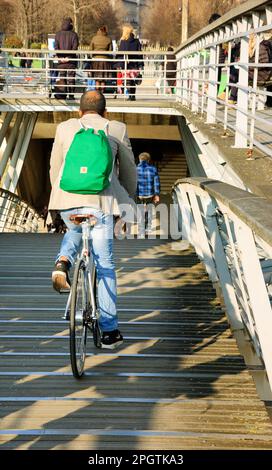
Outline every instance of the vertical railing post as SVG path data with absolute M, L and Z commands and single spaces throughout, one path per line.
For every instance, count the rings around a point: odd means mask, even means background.
M 176 100 L 180 102 L 181 104 L 182 100 L 182 63 L 183 59 L 179 57 L 177 57 L 176 68 Z
M 49 58 L 49 54 L 47 50 L 45 53 L 45 86 L 47 97 L 49 97 L 51 91 L 50 88 L 50 75 Z
M 125 74 L 124 81 L 124 99 L 126 99 L 126 92 L 128 95 L 127 84 L 127 67 L 128 59 L 128 55 L 124 55 L 124 76 Z
M 165 54 L 164 57 L 164 63 L 163 80 L 163 94 L 165 97 L 166 93 L 166 87 L 168 86 L 167 79 L 167 54 Z
M 180 88 L 181 104 L 184 105 L 185 105 L 184 95 L 185 81 L 185 74 L 186 74 L 185 70 L 186 58 L 184 57 L 183 56 L 180 62 L 181 69 L 180 72 L 181 80 L 180 84 Z
M 248 65 L 244 65 L 249 62 L 249 52 L 248 48 L 249 44 L 249 38 L 247 34 L 241 38 L 240 63 L 237 63 L 239 67 L 239 76 L 237 100 L 236 124 L 235 141 L 235 147 L 240 148 L 246 148 L 248 141 L 248 105 L 249 101 L 248 96 Z M 243 18 L 239 26 L 240 32 L 246 33 L 248 29 L 248 18 Z
M 184 59 L 184 70 L 183 93 L 183 102 L 182 104 L 186 106 L 189 106 L 189 59 L 187 55 Z
M 229 84 L 228 86 L 230 79 L 230 71 L 231 55 L 231 41 L 228 42 L 228 43 L 227 70 L 226 85 L 225 94 L 225 98 L 224 117 L 224 128 L 225 132 L 227 130 L 228 120 L 228 105 L 227 107 L 229 96 Z M 230 26 L 226 26 L 226 32 L 228 38 L 230 36 L 231 30 Z
M 205 95 L 206 75 L 206 52 L 204 43 L 202 49 L 200 52 L 200 61 L 202 69 L 201 78 L 201 112 L 202 116 L 204 114 L 205 104 L 205 99 L 206 99 Z
M 217 67 L 216 63 L 217 55 L 217 47 L 214 43 L 210 48 L 209 69 L 209 74 L 208 79 L 209 83 L 208 90 L 208 95 L 207 114 L 207 118 L 206 122 L 213 125 L 216 121 L 216 108 L 217 86 L 216 82 L 217 80 Z M 215 34 L 213 34 L 212 39 L 214 42 L 215 38 Z
M 196 52 L 194 56 L 193 80 L 192 89 L 192 108 L 191 108 L 193 112 L 198 112 L 199 108 L 199 73 L 200 57 L 200 53 Z

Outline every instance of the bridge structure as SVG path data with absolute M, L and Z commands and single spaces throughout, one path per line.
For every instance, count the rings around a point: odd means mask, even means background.
M 36 51 L 40 65 L 26 71 L 4 64 L 1 68 L 0 108 L 2 121 L 0 132 L 1 158 L 0 226 L 1 278 L 1 383 L 0 388 L 1 418 L 0 441 L 4 449 L 272 449 L 271 405 L 272 401 L 272 308 L 272 233 L 271 202 L 272 110 L 263 103 L 272 97 L 270 83 L 258 82 L 258 69 L 272 66 L 258 62 L 260 43 L 272 28 L 272 1 L 250 0 L 207 27 L 178 48 L 175 61 L 169 53 L 144 52 L 143 82 L 136 89 L 136 101 L 127 101 L 126 95 L 117 95 L 117 82 L 106 92 L 109 116 L 167 116 L 174 119 L 183 145 L 190 177 L 180 179 L 179 169 L 172 189 L 174 230 L 162 239 L 159 227 L 149 239 L 141 240 L 136 236 L 115 242 L 115 255 L 119 287 L 118 307 L 121 327 L 126 340 L 117 353 L 105 353 L 89 348 L 85 375 L 79 382 L 73 379 L 69 365 L 68 324 L 61 318 L 66 299 L 53 293 L 50 284 L 50 273 L 60 240 L 58 235 L 38 233 L 40 227 L 38 213 L 16 194 L 29 144 L 38 125 L 47 125 L 45 115 L 71 116 L 78 110 L 78 99 L 88 80 L 88 73 L 78 66 L 75 100 L 55 100 L 52 87 L 53 51 Z M 230 61 L 233 41 L 240 42 L 240 59 L 234 64 Z M 249 61 L 249 40 L 253 33 L 256 38 L 255 61 Z M 169 82 L 168 67 L 169 62 L 176 63 L 176 84 Z M 229 80 L 232 65 L 238 66 L 239 80 L 234 84 Z M 230 88 L 238 88 L 237 103 L 229 103 Z M 88 61 L 88 51 L 79 51 L 77 58 L 78 64 Z M 127 73 L 128 54 L 122 58 L 122 69 Z M 218 59 L 223 45 L 226 52 L 224 64 Z M 2 50 L 2 60 L 9 59 L 10 50 Z M 127 87 L 129 76 L 124 73 L 123 90 Z M 218 91 L 224 86 L 225 99 Z M 116 62 L 116 58 L 109 58 L 109 64 Z

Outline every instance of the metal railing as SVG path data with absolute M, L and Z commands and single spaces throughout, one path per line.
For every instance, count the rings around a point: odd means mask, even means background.
M 120 52 L 113 55 L 106 51 L 90 51 L 86 50 L 68 51 L 61 51 L 22 49 L 4 49 L 0 52 L 0 98 L 52 98 L 56 96 L 65 98 L 71 95 L 78 99 L 86 89 L 100 88 L 108 97 L 127 99 L 128 95 L 133 96 L 138 95 L 142 98 L 163 99 L 169 99 L 175 90 L 176 60 L 173 56 L 173 52 L 160 51 Z M 102 54 L 103 58 L 96 57 Z M 28 66 L 22 67 L 23 63 Z
M 0 56 L 0 98 L 49 98 L 73 95 L 77 98 L 87 89 L 99 87 L 105 92 L 106 96 L 126 100 L 129 96 L 149 100 L 165 100 L 175 102 L 175 106 L 182 104 L 179 111 L 182 115 L 182 106 L 202 115 L 209 124 L 222 123 L 225 131 L 232 130 L 235 136 L 234 145 L 238 148 L 247 148 L 251 151 L 254 146 L 267 155 L 272 156 L 272 108 L 264 110 L 264 103 L 268 98 L 272 101 L 272 62 L 261 63 L 259 59 L 264 38 L 272 32 L 272 0 L 251 0 L 234 9 L 192 37 L 175 51 L 176 59 L 171 51 L 116 52 L 79 50 L 75 51 L 61 51 L 63 56 L 73 54 L 67 67 L 61 62 L 60 51 L 24 49 L 2 49 Z M 21 59 L 31 61 L 31 68 L 19 67 Z M 102 71 L 108 76 L 101 80 L 100 62 L 105 62 L 107 68 Z M 267 80 L 260 79 L 260 74 L 267 71 Z M 236 102 L 230 99 L 232 92 L 237 94 Z M 137 73 L 139 62 L 141 63 L 141 78 Z M 239 52 L 234 58 L 234 44 Z M 20 53 L 22 57 L 14 57 Z M 102 54 L 105 58 L 97 58 Z M 62 87 L 65 91 L 57 91 Z M 250 50 L 255 51 L 252 56 Z
M 39 228 L 39 223 L 41 219 L 40 215 L 27 203 L 20 199 L 20 197 L 10 192 L 0 188 L 0 232 L 18 232 L 22 233 L 27 232 L 37 232 Z
M 203 262 L 211 280 L 219 289 L 224 301 L 227 316 L 232 329 L 239 342 L 247 364 L 253 368 L 263 368 L 268 379 L 269 386 L 260 385 L 259 391 L 263 398 L 272 400 L 272 344 L 271 340 L 272 324 L 272 221 L 268 216 L 271 212 L 271 203 L 267 200 L 221 182 L 202 178 L 189 178 L 175 182 L 173 190 L 173 198 L 179 209 L 179 222 L 183 238 L 188 240 L 194 247 L 199 257 Z
M 176 51 L 177 59 L 177 99 L 181 104 L 190 108 L 193 112 L 202 114 L 207 123 L 214 124 L 221 121 L 225 130 L 230 129 L 235 132 L 235 147 L 252 149 L 254 145 L 267 155 L 272 156 L 272 135 L 271 131 L 272 117 L 272 111 L 263 112 L 264 104 L 268 97 L 272 101 L 272 88 L 266 89 L 272 86 L 272 60 L 261 63 L 259 60 L 261 48 L 264 48 L 263 40 L 270 35 L 272 41 L 272 2 L 268 0 L 251 0 L 225 15 L 191 38 Z M 261 72 L 266 71 L 266 79 L 261 79 Z

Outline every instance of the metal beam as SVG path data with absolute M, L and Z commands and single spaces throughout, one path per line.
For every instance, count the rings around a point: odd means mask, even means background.
M 12 192 L 15 192 L 18 182 L 25 158 L 34 127 L 37 119 L 37 113 L 24 115 L 23 122 L 12 158 L 9 165 L 7 174 L 4 181 L 3 188 Z
M 0 130 L 0 146 L 2 145 L 3 141 L 6 136 L 8 129 L 14 115 L 14 112 L 6 112 L 5 117 Z
M 9 159 L 11 156 L 16 140 L 17 140 L 20 127 L 23 117 L 23 113 L 18 113 L 16 117 L 16 120 L 14 125 L 8 138 L 7 145 L 4 151 L 0 164 L 0 177 L 1 179 L 4 174 L 5 170 Z

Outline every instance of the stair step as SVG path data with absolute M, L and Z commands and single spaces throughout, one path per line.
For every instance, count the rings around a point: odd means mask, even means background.
M 263 403 L 259 399 L 252 379 L 237 348 L 222 307 L 204 268 L 191 247 L 185 251 L 173 251 L 171 240 L 115 240 L 114 257 L 117 266 L 119 323 L 124 336 L 124 342 L 117 351 L 96 349 L 88 335 L 85 375 L 81 380 L 75 380 L 71 374 L 69 348 L 69 324 L 61 319 L 67 298 L 53 292 L 50 286 L 52 262 L 59 248 L 61 237 L 48 234 L 1 234 L 0 257 L 0 324 L 1 328 L 0 373 L 0 441 L 3 449 L 21 450 L 33 449 L 71 450 L 126 449 L 272 449 L 272 427 Z

